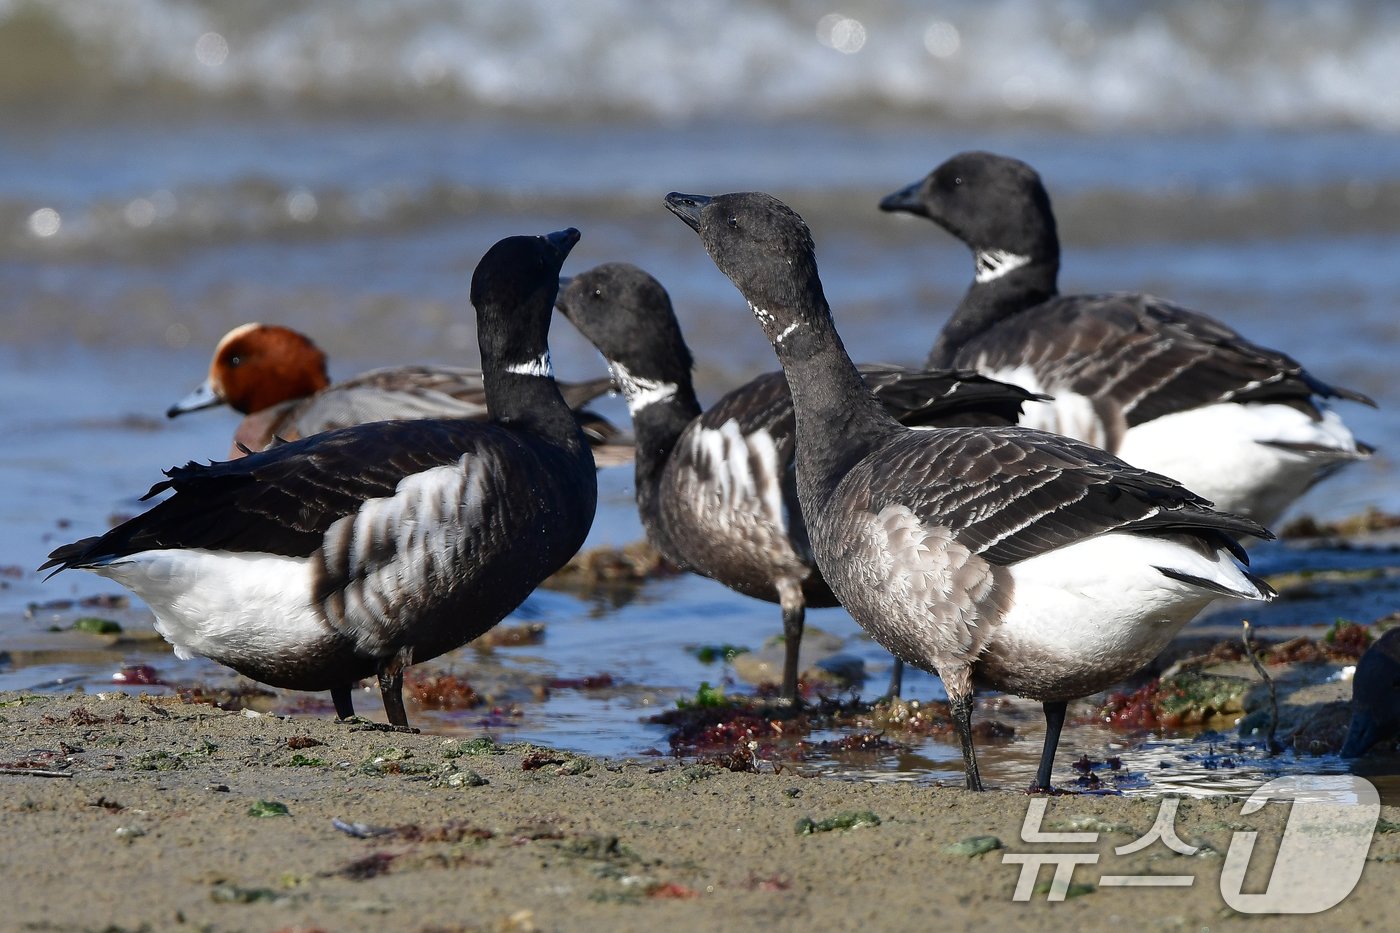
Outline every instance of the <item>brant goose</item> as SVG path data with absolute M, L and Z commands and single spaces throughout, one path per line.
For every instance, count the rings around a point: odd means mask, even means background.
M 1343 758 L 1359 758 L 1378 742 L 1395 736 L 1400 729 L 1400 628 L 1394 628 L 1387 631 L 1370 646 L 1358 662 L 1353 680 L 1352 716 L 1341 752 Z
M 781 605 L 785 643 L 782 697 L 797 702 L 798 659 L 806 609 L 839 605 L 812 561 L 792 472 L 794 423 L 790 394 L 781 372 L 763 375 L 733 390 L 703 414 L 692 384 L 692 360 L 664 286 L 643 270 L 627 263 L 606 263 L 571 279 L 559 295 L 558 307 L 605 358 L 630 407 L 635 441 L 636 502 L 650 542 L 674 566 L 709 577 L 741 593 Z M 867 364 L 861 375 L 895 418 L 909 425 L 1015 424 L 1023 401 L 1037 396 L 972 373 L 911 370 Z M 897 659 L 890 690 L 898 696 L 902 673 Z
M 986 152 L 966 152 L 949 159 L 923 179 L 881 200 L 882 211 L 904 211 L 931 219 L 965 243 L 975 255 L 975 279 L 934 345 L 927 365 L 973 369 L 1053 396 L 1053 401 L 1028 406 L 1021 424 L 1074 437 L 1107 449 L 1136 466 L 1173 477 L 1220 508 L 1270 525 L 1313 484 L 1348 463 L 1372 453 L 1321 399 L 1342 398 L 1374 405 L 1365 395 L 1323 383 L 1287 355 L 1255 344 L 1211 318 L 1144 294 L 1058 295 L 1060 251 L 1050 200 L 1035 170 L 1021 161 Z
M 791 390 L 796 418 L 796 486 L 816 563 L 838 599 L 877 642 L 908 663 L 939 674 L 948 694 L 970 789 L 982 787 L 970 733 L 974 683 L 1042 701 L 1048 727 L 1035 786 L 1046 790 L 1068 701 L 1103 689 L 1147 664 L 1191 617 L 1220 596 L 1267 601 L 1272 590 L 1235 563 L 1246 559 L 1237 537 L 1270 535 L 1254 521 L 1218 512 L 1173 480 L 1140 470 L 1080 441 L 1019 427 L 961 427 L 911 431 L 889 416 L 858 376 L 833 326 L 807 226 L 793 210 L 765 193 L 743 193 L 709 197 L 672 193 L 665 198 L 669 209 L 697 231 L 713 262 L 737 285 L 776 351 Z
M 230 331 L 217 344 L 206 381 L 166 411 L 169 417 L 226 404 L 246 416 L 236 431 L 230 458 L 265 449 L 279 439 L 290 441 L 346 426 L 377 421 L 431 418 L 487 419 L 487 408 L 481 371 L 457 367 L 416 365 L 375 369 L 331 385 L 324 352 L 306 335 L 285 326 L 249 322 Z M 581 407 L 609 390 L 612 381 L 603 378 L 577 383 L 557 383 L 568 406 L 576 411 L 600 465 L 623 463 L 630 459 L 631 445 L 611 424 Z
M 491 628 L 577 551 L 590 528 L 596 504 L 595 468 L 589 448 L 552 378 L 547 335 L 561 264 L 580 234 L 570 229 L 546 236 L 505 238 L 487 251 L 473 275 L 470 298 L 477 311 L 486 402 L 492 420 L 434 419 L 382 422 L 353 426 L 276 446 L 235 461 L 173 468 L 146 496 L 169 490 L 174 494 L 105 534 L 56 548 L 42 569 L 88 569 L 130 588 L 152 608 L 156 628 L 183 658 L 202 655 L 275 687 L 330 691 L 339 717 L 353 716 L 351 688 L 357 680 L 376 674 L 388 718 L 393 725 L 407 726 L 401 691 L 404 667 L 448 652 Z

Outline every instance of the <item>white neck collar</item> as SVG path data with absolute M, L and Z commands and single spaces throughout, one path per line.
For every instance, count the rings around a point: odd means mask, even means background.
M 609 366 L 614 378 L 627 401 L 630 413 L 634 415 L 641 410 L 653 404 L 667 400 L 675 396 L 678 390 L 677 383 L 656 381 L 634 376 L 621 364 L 611 361 Z
M 505 371 L 513 374 L 531 376 L 553 377 L 553 370 L 549 352 L 547 350 L 537 358 L 512 364 L 506 367 Z
M 990 282 L 1026 265 L 1031 261 L 1029 256 L 1021 255 L 1002 250 L 987 250 L 976 253 L 975 260 L 976 266 L 975 281 L 980 284 Z

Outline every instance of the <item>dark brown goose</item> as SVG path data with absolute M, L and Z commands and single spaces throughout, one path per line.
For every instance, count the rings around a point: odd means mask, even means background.
M 591 525 L 596 501 L 595 467 L 587 443 L 550 374 L 547 335 L 562 262 L 580 235 L 571 229 L 543 237 L 511 237 L 496 244 L 480 261 L 472 281 L 490 422 L 444 419 L 381 422 L 346 428 L 280 445 L 235 461 L 175 468 L 147 494 L 174 493 L 151 509 L 104 534 L 55 549 L 44 567 L 88 569 L 130 588 L 151 607 L 157 629 L 182 657 L 202 655 L 270 685 L 303 690 L 330 690 L 340 717 L 353 715 L 351 688 L 360 679 L 376 674 L 390 723 L 407 726 L 401 694 L 403 668 L 449 651 L 491 628 L 579 549 Z
M 940 674 L 961 740 L 968 787 L 982 787 L 970 731 L 974 683 L 1042 701 L 1048 726 L 1035 787 L 1047 788 L 1068 700 L 1099 691 L 1145 665 L 1190 618 L 1219 597 L 1268 600 L 1271 589 L 1234 562 L 1246 559 L 1237 537 L 1269 534 L 1253 521 L 1217 512 L 1173 480 L 1131 467 L 1101 450 L 1064 437 L 1016 427 L 965 427 L 910 431 L 888 415 L 859 377 L 835 330 L 821 284 L 809 231 L 799 215 L 769 195 L 751 192 L 710 197 L 675 193 L 667 196 L 667 207 L 698 232 L 711 259 L 738 287 L 773 345 L 791 390 L 796 418 L 797 492 L 816 563 L 835 595 L 876 641 L 909 664 Z
M 928 365 L 969 368 L 1053 397 L 1052 401 L 1027 406 L 1022 425 L 1064 434 L 1102 447 L 1137 466 L 1173 477 L 1220 508 L 1269 525 L 1316 482 L 1373 451 L 1357 439 L 1324 400 L 1340 398 L 1374 404 L 1365 395 L 1323 383 L 1286 354 L 1254 344 L 1215 319 L 1144 294 L 1059 295 L 1057 281 L 1061 252 L 1050 200 L 1038 174 L 1024 162 L 987 152 L 964 152 L 946 161 L 923 179 L 882 199 L 881 210 L 906 212 L 931 219 L 965 243 L 975 256 L 975 278 L 929 355 Z
M 703 413 L 691 382 L 692 359 L 665 288 L 645 271 L 625 263 L 606 263 L 573 278 L 559 296 L 558 307 L 604 356 L 629 405 L 635 438 L 636 499 L 651 544 L 675 566 L 709 577 L 743 594 L 780 604 L 786 643 L 781 696 L 795 703 L 798 696 L 799 654 L 806 609 L 838 605 L 812 560 L 792 477 L 794 422 L 790 395 L 782 373 L 765 374 L 731 391 Z M 956 424 L 1015 424 L 1022 403 L 1037 396 L 975 374 L 867 365 L 860 370 L 866 383 L 896 419 L 911 426 L 948 426 Z M 897 696 L 901 684 L 897 661 L 889 691 Z

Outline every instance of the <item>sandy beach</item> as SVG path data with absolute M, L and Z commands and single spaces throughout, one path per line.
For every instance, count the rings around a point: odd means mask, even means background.
M 1195 855 L 1177 855 L 1159 842 L 1121 857 L 1113 849 L 1146 835 L 1159 814 L 1157 799 L 1066 795 L 1048 800 L 1042 830 L 1092 832 L 1098 842 L 1059 848 L 1100 855 L 1097 865 L 1078 866 L 1064 901 L 1047 901 L 1048 867 L 1028 902 L 1013 901 L 1021 866 L 1002 862 L 1004 854 L 1055 850 L 1020 841 L 1029 798 L 1019 793 L 809 779 L 790 769 L 751 774 L 669 760 L 630 761 L 583 758 L 547 749 L 381 731 L 363 723 L 231 713 L 170 698 L 105 695 L 34 696 L 0 694 L 3 855 L 0 862 L 6 928 L 20 930 L 250 930 L 905 929 L 995 927 L 1001 929 L 1215 929 L 1259 922 L 1228 907 L 1219 889 L 1223 858 L 1236 831 L 1258 829 L 1258 878 L 1264 878 L 1289 808 L 1275 803 L 1243 816 L 1239 799 L 1182 799 L 1173 825 Z M 1340 929 L 1384 928 L 1391 920 L 1389 896 L 1400 879 L 1400 809 L 1384 806 L 1359 885 L 1323 922 Z M 1109 888 L 1098 883 L 1107 874 L 1191 874 L 1190 887 Z M 1270 929 L 1316 929 L 1318 917 L 1270 917 Z
M 1306 4 L 1081 0 L 830 5 L 793 0 L 676 5 L 582 0 L 563 6 L 410 0 L 313 4 L 53 1 L 0 4 L 0 528 L 0 931 L 854 930 L 1392 929 L 1400 860 L 1400 757 L 1340 761 L 1351 658 L 1317 646 L 1345 619 L 1377 631 L 1400 620 L 1400 262 L 1400 95 L 1375 92 L 1400 83 L 1400 5 L 1367 0 Z M 219 336 L 251 320 L 302 329 L 327 352 L 335 381 L 388 365 L 480 363 L 470 284 L 477 261 L 502 236 L 582 229 L 565 274 L 627 260 L 665 283 L 689 345 L 703 405 L 777 364 L 742 298 L 662 201 L 666 192 L 771 191 L 812 225 L 826 297 L 855 360 L 922 362 L 977 270 L 969 249 L 932 223 L 878 210 L 879 201 L 964 149 L 1022 158 L 1045 178 L 1058 217 L 1062 293 L 1145 292 L 1210 315 L 1379 405 L 1339 401 L 1336 411 L 1377 454 L 1311 489 L 1251 561 L 1281 595 L 1269 606 L 1217 606 L 1192 623 L 1153 669 L 1071 709 L 1053 780 L 1066 789 L 1103 774 L 1103 791 L 1045 798 L 1044 831 L 1093 834 L 1094 842 L 1028 842 L 1022 837 L 1044 725 L 1038 702 L 979 695 L 979 754 L 992 791 L 968 793 L 937 676 L 909 670 L 904 693 L 919 715 L 872 720 L 858 702 L 883 690 L 892 660 L 842 609 L 812 610 L 804 642 L 823 681 L 807 699 L 855 713 L 771 726 L 763 691 L 783 653 L 779 609 L 693 575 L 629 571 L 617 557 L 642 537 L 631 469 L 604 469 L 588 551 L 600 579 L 540 588 L 488 638 L 410 670 L 412 735 L 332 718 L 327 696 L 265 691 L 209 660 L 177 660 L 141 602 L 91 573 L 38 574 L 48 552 L 148 508 L 139 498 L 169 466 L 225 456 L 241 415 L 226 409 L 166 419 L 167 408 L 205 378 Z M 1230 851 L 1258 830 L 1246 891 L 1264 892 L 1292 812 L 1284 802 L 1243 813 L 1252 786 L 1284 777 L 1347 784 L 1352 766 L 1378 786 L 1383 804 L 1355 890 L 1321 916 L 1250 915 L 1230 906 L 1221 884 Z M 1260 679 L 1238 652 L 1243 618 L 1276 655 L 1284 755 L 1262 750 Z M 562 319 L 549 333 L 559 378 L 585 380 L 607 372 L 594 347 Z M 711 696 L 737 705 L 731 720 L 687 733 L 665 717 Z M 1045 866 L 1020 901 L 1021 856 L 1082 855 L 1064 891 Z M 1160 841 L 1119 855 L 1151 832 L 1170 797 L 1183 855 Z M 1199 657 L 1218 680 L 1149 683 L 1183 657 Z M 1115 886 L 1104 878 L 1189 876 L 1189 886 Z M 1336 880 L 1339 861 L 1322 857 L 1301 888 Z M 596 411 L 627 428 L 626 402 L 608 397 Z M 355 709 L 382 718 L 378 691 L 363 689 Z

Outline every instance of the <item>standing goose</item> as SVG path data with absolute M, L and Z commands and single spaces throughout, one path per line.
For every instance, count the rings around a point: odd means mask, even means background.
M 381 422 L 351 427 L 280 445 L 235 461 L 173 468 L 146 496 L 170 489 L 174 494 L 105 534 L 56 548 L 43 569 L 87 569 L 125 585 L 151 606 L 157 629 L 181 658 L 202 655 L 263 683 L 295 689 L 330 691 L 339 717 L 353 716 L 351 689 L 358 680 L 376 674 L 388 719 L 394 726 L 408 725 L 401 695 L 403 667 L 444 654 L 491 628 L 579 549 L 596 510 L 596 482 L 591 452 L 552 377 L 546 338 L 561 265 L 580 234 L 571 229 L 545 236 L 505 238 L 485 253 L 472 280 L 490 422 L 444 419 Z
M 333 384 L 329 380 L 325 353 L 305 334 L 284 326 L 249 322 L 231 330 L 216 344 L 207 380 L 165 412 L 169 418 L 225 404 L 245 416 L 235 433 L 229 456 L 232 460 L 280 441 L 294 440 L 346 426 L 377 421 L 431 418 L 486 419 L 488 413 L 482 372 L 460 367 L 417 365 L 379 368 Z M 624 462 L 630 446 L 607 421 L 581 408 L 610 389 L 610 380 L 603 378 L 577 383 L 558 382 L 561 395 L 578 416 L 600 465 Z
M 1312 485 L 1344 465 L 1371 455 L 1322 399 L 1341 398 L 1374 405 L 1364 394 L 1324 384 L 1285 354 L 1252 343 L 1219 321 L 1144 294 L 1058 295 L 1060 250 L 1050 199 L 1036 172 L 1022 161 L 986 152 L 966 152 L 949 159 L 925 178 L 881 200 L 880 209 L 928 217 L 965 243 L 975 255 L 975 278 L 929 355 L 929 366 L 967 367 L 1054 397 L 1052 402 L 1028 405 L 1021 424 L 1071 436 L 1102 447 L 1138 467 L 1171 476 L 1223 509 L 1270 525 Z
M 794 422 L 789 391 L 781 373 L 765 374 L 733 390 L 703 414 L 691 381 L 692 360 L 665 288 L 645 271 L 626 263 L 607 263 L 573 278 L 559 296 L 558 307 L 605 358 L 629 405 L 635 438 L 635 485 L 639 512 L 650 542 L 672 564 L 717 581 L 741 593 L 781 605 L 785 644 L 782 697 L 795 704 L 798 697 L 799 654 L 806 609 L 838 605 L 812 560 L 792 474 Z M 910 425 L 1014 424 L 1029 392 L 970 373 L 912 370 L 877 365 L 861 367 L 865 381 L 897 419 Z M 900 672 L 896 663 L 890 692 L 899 694 Z
M 797 491 L 816 563 L 837 598 L 876 641 L 909 664 L 940 674 L 961 742 L 968 788 L 981 789 L 971 730 L 973 683 L 1042 701 L 1048 727 L 1035 786 L 1047 790 L 1068 700 L 1101 690 L 1148 663 L 1189 619 L 1220 596 L 1267 601 L 1273 592 L 1231 559 L 1246 560 L 1236 537 L 1269 533 L 1252 521 L 1215 511 L 1173 480 L 1139 470 L 1085 443 L 1020 427 L 964 427 L 911 431 L 890 417 L 859 378 L 835 330 L 820 281 L 810 232 L 797 213 L 765 193 L 741 193 L 713 197 L 672 193 L 667 207 L 698 232 L 713 262 L 737 285 L 773 346 L 789 383 L 795 409 Z

